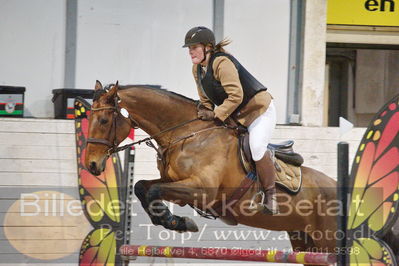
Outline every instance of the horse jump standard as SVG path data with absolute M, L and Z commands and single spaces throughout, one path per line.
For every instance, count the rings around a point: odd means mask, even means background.
M 336 262 L 336 254 L 304 252 L 288 252 L 273 250 L 240 249 L 216 248 L 184 247 L 156 246 L 123 245 L 120 249 L 120 252 L 124 260 L 130 260 L 137 256 L 156 257 L 184 258 L 195 259 L 231 260 L 240 261 L 255 261 L 279 263 L 292 263 L 326 265 L 330 265 Z

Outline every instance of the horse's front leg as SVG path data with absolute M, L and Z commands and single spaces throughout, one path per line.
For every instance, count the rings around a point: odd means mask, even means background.
M 148 209 L 152 215 L 160 217 L 162 224 L 165 228 L 182 232 L 190 231 L 193 232 L 197 232 L 198 228 L 194 221 L 191 218 L 178 216 L 171 213 L 166 205 L 161 202 L 164 200 L 175 202 L 182 206 L 188 204 L 194 205 L 195 195 L 200 195 L 203 191 L 193 179 L 186 179 L 181 181 L 166 183 L 158 183 L 151 186 L 147 194 L 147 201 L 149 204 Z
M 154 180 L 141 180 L 136 183 L 134 187 L 134 190 L 135 194 L 140 201 L 143 208 L 149 216 L 151 220 L 154 225 L 161 225 L 162 223 L 160 217 L 152 214 L 149 209 L 149 203 L 146 196 L 149 189 L 152 185 L 157 184 L 163 182 L 163 180 L 161 179 L 158 179 Z

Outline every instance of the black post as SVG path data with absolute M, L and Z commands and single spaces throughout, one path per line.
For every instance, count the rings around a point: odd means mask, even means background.
M 347 205 L 348 201 L 349 185 L 349 144 L 345 142 L 339 142 L 338 145 L 337 177 L 337 199 L 342 203 L 342 208 L 341 215 L 338 215 L 337 219 L 337 230 L 341 233 L 337 234 L 337 244 L 338 250 L 337 255 L 337 265 L 342 266 L 346 265 L 347 254 L 346 253 L 346 242 L 347 238 L 346 234 L 347 222 L 347 213 L 348 209 Z

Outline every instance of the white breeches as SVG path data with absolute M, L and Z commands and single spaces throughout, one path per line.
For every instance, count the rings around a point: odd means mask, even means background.
M 249 143 L 252 156 L 254 161 L 258 161 L 262 158 L 266 151 L 267 147 L 270 142 L 271 137 L 276 125 L 276 111 L 275 106 L 273 100 L 272 100 L 267 110 L 257 118 L 250 124 L 248 128 L 249 134 Z

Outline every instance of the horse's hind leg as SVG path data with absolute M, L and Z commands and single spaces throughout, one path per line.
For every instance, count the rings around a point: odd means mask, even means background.
M 159 217 L 161 223 L 165 228 L 182 232 L 190 231 L 193 232 L 197 232 L 198 228 L 194 221 L 187 217 L 182 217 L 171 214 L 167 206 L 162 203 L 162 200 L 165 200 L 175 202 L 182 206 L 186 204 L 194 204 L 194 195 L 200 195 L 201 189 L 195 188 L 194 182 L 189 179 L 179 181 L 168 183 L 161 183 L 152 185 L 148 191 L 147 196 L 148 208 L 152 215 Z

